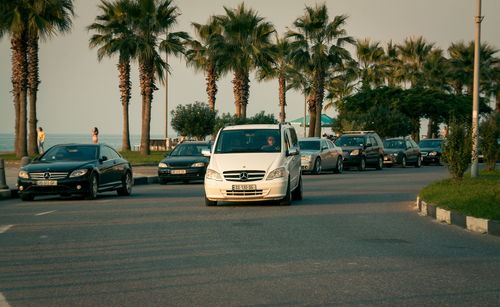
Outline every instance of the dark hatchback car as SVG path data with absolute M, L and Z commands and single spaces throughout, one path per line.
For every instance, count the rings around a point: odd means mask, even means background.
M 158 175 L 160 184 L 165 184 L 172 181 L 183 181 L 185 184 L 191 180 L 203 180 L 205 175 L 207 166 L 209 161 L 209 158 L 202 155 L 202 150 L 210 149 L 212 144 L 211 142 L 201 141 L 199 142 L 187 142 L 177 145 L 171 153 L 166 156 L 166 158 L 161 161 L 158 166 Z
M 344 155 L 344 167 L 357 167 L 358 170 L 363 171 L 365 170 L 367 166 L 375 167 L 378 170 L 383 169 L 384 149 L 383 143 L 378 134 L 372 131 L 353 131 L 351 132 L 347 132 L 340 137 L 335 141 L 335 145 L 339 146 L 343 149 Z
M 419 141 L 419 145 L 422 155 L 422 161 L 424 165 L 434 164 L 441 165 L 442 151 L 443 139 L 426 139 Z
M 83 196 L 87 199 L 95 199 L 98 192 L 117 190 L 118 195 L 131 195 L 133 181 L 131 164 L 112 148 L 103 144 L 66 144 L 53 146 L 42 155 L 37 158 L 31 163 L 20 169 L 18 176 L 18 192 L 22 200 L 33 200 L 36 195 L 48 195 L 52 194 L 67 195 L 78 195 Z
M 421 167 L 422 163 L 421 155 L 419 146 L 410 138 L 391 138 L 383 141 L 384 145 L 385 152 L 384 161 L 384 165 L 391 167 L 394 165 L 398 165 L 403 168 L 410 164 L 416 167 Z

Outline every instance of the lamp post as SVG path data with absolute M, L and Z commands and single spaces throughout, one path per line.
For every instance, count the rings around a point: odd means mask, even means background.
M 168 137 L 168 73 L 168 54 L 167 52 L 165 59 L 166 67 L 167 67 L 165 75 L 165 139 L 169 138 Z
M 471 177 L 478 177 L 478 120 L 479 98 L 479 90 L 480 68 L 480 45 L 481 23 L 483 19 L 483 16 L 481 16 L 481 0 L 477 0 L 476 15 L 474 18 L 475 22 L 475 40 L 474 63 L 473 86 L 473 101 L 472 124 L 472 154 Z

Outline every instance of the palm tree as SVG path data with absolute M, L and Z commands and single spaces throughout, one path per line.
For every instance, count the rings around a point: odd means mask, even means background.
M 365 39 L 361 40 L 357 40 L 355 45 L 356 49 L 356 54 L 358 61 L 358 74 L 361 80 L 362 89 L 371 88 L 372 85 L 376 87 L 382 85 L 384 81 L 383 76 L 383 62 L 385 53 L 379 42 L 371 42 L 370 39 Z
M 195 68 L 195 69 L 204 71 L 206 78 L 206 90 L 210 109 L 213 113 L 215 110 L 216 96 L 218 90 L 217 85 L 217 81 L 221 73 L 221 69 L 214 45 L 222 39 L 221 35 L 222 29 L 220 25 L 215 18 L 211 17 L 206 24 L 191 23 L 195 30 L 198 40 L 192 40 L 188 42 L 189 48 L 186 52 L 187 63 Z
M 172 4 L 172 0 L 135 0 L 131 9 L 132 24 L 137 41 L 137 49 L 136 57 L 139 63 L 139 69 L 142 105 L 141 146 L 140 153 L 147 156 L 150 152 L 149 144 L 150 140 L 151 106 L 154 92 L 157 88 L 155 83 L 157 77 L 161 82 L 163 79 L 164 69 L 169 70 L 168 64 L 163 61 L 159 53 L 161 51 L 166 52 L 168 54 L 178 55 L 184 53 L 184 40 L 190 39 L 186 32 L 170 32 L 171 28 L 176 24 L 179 13 L 177 7 Z M 159 39 L 164 36 L 166 39 Z
M 326 5 L 318 5 L 314 8 L 306 6 L 305 13 L 302 17 L 297 18 L 294 22 L 295 31 L 292 30 L 288 31 L 288 37 L 295 39 L 292 43 L 294 51 L 292 56 L 297 67 L 313 66 L 313 88 L 315 100 L 314 110 L 311 114 L 309 136 L 320 136 L 321 132 L 321 120 L 322 106 L 324 95 L 324 88 L 327 70 L 332 66 L 341 65 L 344 60 L 350 59 L 350 54 L 343 46 L 347 43 L 354 44 L 354 39 L 346 34 L 344 27 L 348 16 L 343 15 L 337 16 L 330 22 Z
M 292 66 L 289 73 L 289 81 L 287 89 L 294 89 L 300 91 L 304 97 L 304 111 L 305 113 L 306 105 L 310 114 L 315 113 L 315 99 L 314 92 L 312 89 L 313 80 L 312 67 L 305 67 L 299 68 Z M 305 131 L 307 124 L 305 123 L 306 119 L 306 114 L 304 114 L 304 138 L 306 135 Z
M 286 122 L 286 117 L 285 109 L 286 107 L 286 95 L 287 87 L 286 83 L 291 71 L 291 60 L 290 56 L 291 50 L 291 45 L 286 37 L 281 38 L 276 35 L 275 51 L 273 54 L 273 62 L 270 68 L 261 68 L 258 73 L 258 80 L 267 80 L 278 79 L 280 117 L 280 122 Z
M 131 96 L 130 63 L 137 51 L 136 46 L 137 38 L 133 32 L 132 23 L 130 15 L 131 7 L 131 0 L 120 0 L 112 3 L 104 0 L 102 0 L 99 8 L 102 14 L 96 17 L 96 22 L 87 27 L 88 30 L 92 30 L 98 33 L 93 35 L 90 39 L 89 44 L 91 48 L 98 47 L 98 60 L 101 61 L 105 56 L 110 57 L 118 54 L 119 87 L 121 94 L 122 114 L 123 118 L 122 141 L 122 151 L 130 150 L 129 105 Z
M 223 59 L 222 66 L 225 70 L 234 72 L 233 85 L 233 91 L 236 109 L 235 116 L 241 118 L 246 118 L 249 95 L 249 73 L 257 67 L 264 67 L 272 63 L 272 47 L 271 36 L 275 31 L 272 23 L 265 21 L 255 10 L 245 8 L 244 2 L 235 9 L 224 8 L 226 15 L 215 16 L 221 25 L 224 39 L 215 47 L 219 53 L 219 57 Z
M 398 48 L 400 59 L 404 65 L 402 66 L 404 70 L 404 75 L 405 81 L 409 82 L 412 87 L 418 86 L 422 80 L 422 66 L 427 56 L 431 51 L 433 49 L 434 43 L 428 43 L 424 38 L 420 36 L 421 37 L 412 37 L 405 39 L 402 45 L 398 45 Z
M 339 111 L 343 110 L 345 99 L 353 94 L 356 89 L 356 85 L 358 78 L 359 73 L 358 69 L 358 63 L 354 61 L 349 61 L 344 64 L 344 66 L 337 70 L 330 73 L 331 78 L 327 79 L 325 87 L 328 93 L 326 97 L 329 101 L 324 107 L 324 110 L 327 110 L 331 108 L 335 108 Z
M 389 87 L 394 87 L 401 84 L 404 80 L 403 67 L 402 61 L 399 58 L 399 52 L 397 46 L 393 44 L 392 40 L 387 43 L 385 50 L 385 53 L 383 63 L 383 76 L 385 77 L 386 83 Z

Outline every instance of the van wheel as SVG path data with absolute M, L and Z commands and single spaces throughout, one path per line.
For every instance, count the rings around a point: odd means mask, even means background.
M 279 205 L 284 206 L 290 206 L 292 202 L 292 197 L 290 189 L 290 180 L 289 178 L 288 183 L 285 197 L 281 200 L 279 201 Z
M 302 200 L 303 198 L 303 191 L 302 178 L 300 175 L 299 179 L 299 183 L 298 185 L 292 193 L 292 200 Z
M 343 172 L 344 168 L 343 161 L 343 159 L 340 155 L 337 160 L 336 168 L 334 169 L 334 173 L 335 173 L 339 174 Z
M 378 159 L 376 167 L 376 170 L 382 170 L 383 166 L 383 158 L 379 156 Z
M 366 169 L 366 161 L 365 157 L 362 157 L 360 162 L 358 166 L 358 170 L 361 171 L 365 171 Z
M 320 174 L 322 168 L 321 163 L 320 157 L 319 159 L 318 157 L 315 161 L 314 166 L 312 173 L 317 175 Z
M 215 206 L 217 205 L 217 201 L 213 201 L 209 200 L 205 195 L 205 205 L 208 206 Z

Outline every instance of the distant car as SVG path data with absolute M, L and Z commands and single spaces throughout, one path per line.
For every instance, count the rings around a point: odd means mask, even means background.
M 373 131 L 351 131 L 345 133 L 336 140 L 335 145 L 339 146 L 343 149 L 344 155 L 344 166 L 349 167 L 357 167 L 357 170 L 364 171 L 368 165 L 374 167 L 378 170 L 383 169 L 384 149 L 383 143 L 378 134 Z
M 165 184 L 172 181 L 183 181 L 185 184 L 191 180 L 203 180 L 205 175 L 207 166 L 209 161 L 209 158 L 202 155 L 202 150 L 210 149 L 211 143 L 206 141 L 200 142 L 196 142 L 185 142 L 177 145 L 171 153 L 167 155 L 165 159 L 161 160 L 158 166 L 158 175 L 160 184 Z
M 310 172 L 314 174 L 318 174 L 323 170 L 332 170 L 336 173 L 343 173 L 343 154 L 342 149 L 327 139 L 313 138 L 305 138 L 300 140 L 299 139 L 302 172 Z
M 421 151 L 422 157 L 422 161 L 424 165 L 434 164 L 441 165 L 442 151 L 443 139 L 424 139 L 419 142 L 419 146 Z
M 131 194 L 133 181 L 131 164 L 111 147 L 103 144 L 65 144 L 53 146 L 42 155 L 26 166 L 20 169 L 18 176 L 18 192 L 21 199 L 25 201 L 33 200 L 35 196 L 55 194 L 66 195 L 81 195 L 88 199 L 95 199 L 98 192 L 116 190 L 118 194 L 126 196 Z
M 415 143 L 412 139 L 403 137 L 405 138 L 393 138 L 387 139 L 383 141 L 385 153 L 384 158 L 384 165 L 389 166 L 398 165 L 403 168 L 410 164 L 414 165 L 416 168 L 421 167 L 422 163 L 421 155 L 419 146 Z

